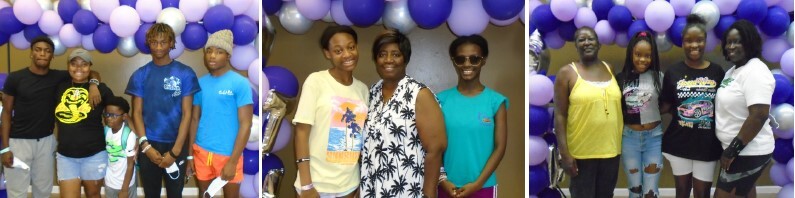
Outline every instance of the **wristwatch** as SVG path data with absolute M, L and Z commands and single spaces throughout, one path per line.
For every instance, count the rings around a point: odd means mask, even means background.
M 99 86 L 100 83 L 99 80 L 95 79 L 91 79 L 90 78 L 89 83 L 92 84 Z

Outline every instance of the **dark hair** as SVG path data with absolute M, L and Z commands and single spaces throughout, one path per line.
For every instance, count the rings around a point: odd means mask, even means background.
M 331 39 L 335 34 L 340 33 L 346 33 L 352 36 L 354 41 L 358 44 L 358 38 L 356 33 L 351 27 L 347 26 L 328 26 L 324 31 L 320 39 L 320 44 L 323 50 L 328 50 L 330 38 Z
M 147 43 L 151 40 L 152 40 L 158 35 L 162 34 L 170 41 L 176 42 L 175 32 L 173 30 L 170 26 L 164 23 L 155 23 L 147 30 L 146 35 L 145 34 Z
M 488 44 L 486 40 L 486 39 L 479 35 L 475 34 L 474 35 L 464 36 L 457 37 L 450 45 L 449 49 L 449 53 L 450 57 L 454 57 L 459 46 L 469 43 L 469 44 L 473 44 L 478 45 L 484 57 L 488 57 L 489 52 L 488 48 Z
M 36 43 L 43 42 L 49 45 L 50 47 L 50 51 L 54 51 L 54 43 L 49 37 L 45 36 L 41 36 L 34 38 L 30 43 L 30 48 L 34 48 L 33 47 Z
M 602 44 L 599 42 L 598 35 L 593 28 L 586 26 L 584 26 L 577 29 L 574 34 L 575 39 L 575 43 L 576 43 L 576 39 L 577 35 L 579 35 L 581 31 L 589 31 L 593 33 L 597 38 L 596 41 L 597 45 L 598 45 Z
M 120 108 L 124 113 L 129 113 L 130 107 L 129 103 L 123 98 L 118 96 L 114 96 L 116 97 L 112 97 L 106 101 L 105 102 L 106 106 L 116 106 Z
M 650 44 L 651 48 L 651 60 L 649 70 L 646 72 L 652 72 L 651 76 L 652 75 L 654 83 L 653 83 L 656 90 L 659 93 L 661 90 L 662 85 L 660 83 L 661 78 L 660 73 L 659 59 L 659 55 L 657 47 L 655 40 L 654 35 L 646 31 L 642 31 L 635 34 L 632 38 L 627 46 L 626 55 L 624 66 L 620 75 L 619 76 L 620 81 L 619 82 L 622 90 L 627 83 L 638 79 L 639 75 L 632 72 L 634 66 L 633 59 L 633 55 L 634 47 L 641 41 L 646 41 Z
M 703 32 L 705 37 L 707 36 L 706 22 L 705 21 L 702 17 L 696 14 L 689 14 L 686 19 L 686 23 L 685 27 L 682 31 L 682 35 L 684 36 L 685 32 L 689 29 L 693 27 L 695 27 L 699 29 Z
M 722 37 L 721 44 L 722 55 L 728 59 L 726 49 L 725 51 L 726 43 L 726 39 L 728 34 L 732 29 L 736 29 L 740 35 L 740 42 L 745 52 L 746 59 L 750 59 L 761 55 L 762 47 L 762 41 L 760 36 L 756 28 L 750 21 L 744 20 L 739 20 L 732 24 L 724 33 Z
M 411 54 L 411 47 L 410 40 L 403 34 L 398 31 L 394 30 L 390 30 L 380 35 L 376 38 L 372 48 L 372 57 L 374 61 L 376 60 L 380 50 L 383 46 L 387 44 L 394 43 L 398 45 L 398 47 L 404 58 L 404 61 L 407 65 L 410 60 Z

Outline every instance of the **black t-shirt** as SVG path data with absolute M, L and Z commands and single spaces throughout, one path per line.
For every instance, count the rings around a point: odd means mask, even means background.
M 101 114 L 103 113 L 105 105 L 104 101 L 108 101 L 113 95 L 112 91 L 102 82 L 98 87 L 103 102 L 92 109 L 90 105 L 88 92 L 90 83 L 72 83 L 71 81 L 62 83 L 57 88 L 56 100 L 56 105 L 54 113 L 58 129 L 58 141 L 57 152 L 67 157 L 78 158 L 89 157 L 105 149 L 104 131 Z
M 27 67 L 20 70 L 12 72 L 8 77 L 3 88 L 4 94 L 9 95 L 14 97 L 14 101 L 11 122 L 10 138 L 31 139 L 39 139 L 53 134 L 54 120 L 52 111 L 55 107 L 55 99 L 56 86 L 65 81 L 70 79 L 69 75 L 66 71 L 50 69 L 48 73 L 44 75 L 39 75 L 32 73 Z
M 669 154 L 687 159 L 703 161 L 711 161 L 718 160 L 722 152 L 722 148 L 715 134 L 715 94 L 725 74 L 722 67 L 712 62 L 706 69 L 692 69 L 683 62 L 670 66 L 664 75 L 663 86 L 660 98 L 661 102 L 671 103 L 672 120 L 663 136 L 662 151 Z

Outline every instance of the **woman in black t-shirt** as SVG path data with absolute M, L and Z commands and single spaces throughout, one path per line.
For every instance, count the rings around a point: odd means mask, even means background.
M 660 98 L 662 111 L 671 113 L 673 118 L 663 136 L 662 148 L 663 154 L 670 163 L 675 179 L 676 197 L 690 197 L 690 190 L 694 190 L 694 198 L 709 198 L 715 167 L 722 151 L 720 144 L 715 135 L 715 127 L 714 100 L 719 84 L 725 75 L 722 67 L 704 59 L 706 40 L 706 29 L 704 21 L 696 15 L 692 14 L 687 18 L 687 24 L 683 31 L 683 40 L 682 45 L 686 59 L 669 67 L 664 76 L 663 87 Z
M 88 100 L 89 77 L 91 72 L 90 68 L 92 64 L 90 55 L 86 50 L 78 49 L 70 53 L 67 71 L 71 77 L 70 81 L 59 84 L 56 89 L 56 107 L 54 112 L 58 131 L 58 141 L 56 161 L 57 165 L 57 174 L 61 195 L 67 197 L 80 197 L 81 185 L 85 188 L 86 196 L 90 198 L 100 196 L 100 190 L 104 183 L 105 169 L 108 162 L 108 155 L 105 150 L 105 145 L 102 120 L 101 115 L 104 109 L 104 102 L 92 107 Z M 104 84 L 99 84 L 98 87 L 103 101 L 107 101 L 114 93 Z

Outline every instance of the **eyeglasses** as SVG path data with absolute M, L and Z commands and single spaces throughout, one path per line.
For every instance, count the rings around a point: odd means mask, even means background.
M 107 113 L 103 113 L 102 116 L 106 118 L 117 118 L 123 116 L 123 114 L 119 114 Z
M 472 56 L 457 56 L 450 58 L 452 59 L 454 64 L 458 66 L 461 66 L 464 65 L 468 60 L 470 64 L 477 65 L 481 64 L 481 63 L 484 58 L 485 57 L 474 55 L 470 55 Z

